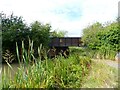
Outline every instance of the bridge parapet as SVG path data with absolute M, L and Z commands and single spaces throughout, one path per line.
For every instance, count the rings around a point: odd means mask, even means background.
M 63 47 L 76 46 L 81 46 L 82 44 L 81 37 L 55 37 L 51 38 L 51 40 L 49 46 L 52 47 Z

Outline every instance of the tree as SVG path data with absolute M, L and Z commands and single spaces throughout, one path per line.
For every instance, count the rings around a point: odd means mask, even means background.
M 37 47 L 41 44 L 45 47 L 48 47 L 49 41 L 50 37 L 49 39 L 51 27 L 49 24 L 43 24 L 37 21 L 33 22 L 35 23 L 32 23 L 30 27 L 31 27 L 31 35 L 30 36 L 33 41 L 34 41 L 34 47 Z M 36 48 L 36 49 L 37 49 L 38 48 Z
M 110 48 L 115 51 L 119 51 L 120 49 L 119 45 L 120 47 L 120 42 L 119 44 L 120 40 L 119 42 L 120 39 L 119 34 L 120 36 L 119 24 L 116 22 L 114 22 L 109 25 L 105 27 L 105 32 L 104 37 L 106 37 L 105 40 L 107 42 L 103 42 L 106 43 L 106 47 L 108 44 Z
M 15 43 L 18 42 L 19 43 L 23 40 L 27 41 L 26 40 L 29 35 L 30 30 L 29 32 L 29 26 L 28 28 L 26 24 L 25 24 L 23 19 L 22 18 L 22 17 L 15 16 L 12 14 L 9 16 L 4 15 L 6 14 L 2 14 L 2 21 L 1 19 L 2 27 L 2 41 L 3 51 L 7 49 L 13 52 L 15 52 L 16 48 L 15 50 Z
M 83 30 L 83 35 L 82 39 L 84 43 L 87 47 L 88 48 L 94 50 L 96 50 L 101 53 L 104 54 L 105 57 L 107 54 L 111 55 L 109 54 L 113 55 L 111 54 L 115 55 L 115 51 L 116 52 L 120 51 L 119 43 L 120 41 L 119 42 L 120 38 L 119 39 L 120 32 L 119 25 L 116 21 L 108 24 L 107 23 L 104 27 L 102 24 L 98 23 L 96 23 L 88 27 Z
M 103 27 L 101 23 L 97 22 L 97 23 L 92 24 L 94 25 L 89 26 L 83 30 L 83 35 L 82 39 L 85 45 L 92 49 L 97 49 L 98 48 L 96 44 L 99 44 L 100 42 L 99 38 L 97 38 L 97 35 L 99 31 L 103 30 Z M 98 34 L 98 36 L 99 36 L 99 35 Z
M 66 36 L 68 32 L 66 31 L 55 31 L 54 29 L 53 33 L 52 31 L 50 36 L 53 37 L 65 37 Z

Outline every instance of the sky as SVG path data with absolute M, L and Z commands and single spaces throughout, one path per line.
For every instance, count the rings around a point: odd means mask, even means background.
M 45 24 L 48 23 L 52 26 L 52 31 L 55 30 L 63 30 L 68 32 L 67 35 L 69 37 L 78 37 L 82 36 L 83 29 L 89 25 L 90 25 L 96 22 L 104 23 L 110 21 L 115 21 L 118 15 L 118 4 L 119 0 L 0 0 L 0 12 L 3 11 L 6 15 L 10 15 L 12 13 L 17 16 L 22 16 L 25 21 L 28 25 L 36 20 L 41 22 Z

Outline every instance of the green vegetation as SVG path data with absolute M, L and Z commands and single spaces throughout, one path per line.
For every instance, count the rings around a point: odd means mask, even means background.
M 27 25 L 21 17 L 14 16 L 13 14 L 7 17 L 3 13 L 2 16 L 2 38 L 3 53 L 2 55 L 4 60 L 8 65 L 11 70 L 15 73 L 15 77 L 12 78 L 8 68 L 8 73 L 5 69 L 2 76 L 2 88 L 70 88 L 93 87 L 91 88 L 98 87 L 117 87 L 117 70 L 110 67 L 101 63 L 98 63 L 91 61 L 91 58 L 99 58 L 110 59 L 114 60 L 115 54 L 120 51 L 119 42 L 120 30 L 119 24 L 117 24 L 117 21 L 103 25 L 102 24 L 98 22 L 91 25 L 84 29 L 82 39 L 84 43 L 84 47 L 78 48 L 80 47 L 70 47 L 70 56 L 67 58 L 62 57 L 62 55 L 57 56 L 53 59 L 49 59 L 47 56 L 48 45 L 50 37 L 50 36 L 55 37 L 61 37 L 65 36 L 66 32 L 62 31 L 59 32 L 55 31 L 51 34 L 51 25 L 47 24 L 43 24 L 38 21 L 33 22 L 30 26 L 27 26 Z M 14 59 L 18 60 L 20 67 L 18 67 L 18 72 L 15 72 L 9 62 L 12 62 Z M 9 73 L 9 76 L 6 74 Z
M 118 69 L 111 67 L 107 65 L 101 60 L 94 60 L 93 62 L 92 60 L 91 69 L 89 75 L 86 76 L 85 80 L 82 81 L 84 81 L 82 87 L 83 88 L 118 88 Z
M 82 38 L 84 43 L 87 48 L 87 50 L 91 52 L 92 55 L 99 56 L 99 58 L 112 59 L 114 59 L 116 53 L 120 51 L 119 43 L 120 37 L 119 39 L 120 33 L 119 26 L 117 22 L 117 21 L 103 25 L 100 23 L 99 22 L 95 23 L 94 24 L 89 26 L 83 30 L 83 36 Z
M 57 58 L 52 61 L 50 60 L 46 60 L 42 62 L 36 63 L 34 65 L 27 67 L 22 66 L 17 73 L 14 79 L 10 80 L 5 77 L 5 74 L 4 76 L 2 80 L 3 80 L 3 87 L 6 88 L 38 88 L 74 88 L 80 88 L 82 83 L 82 80 L 87 73 L 88 73 L 88 69 L 86 63 L 82 63 L 82 61 L 87 60 L 89 59 L 84 58 L 76 59 L 76 58 L 72 56 L 65 60 L 62 58 Z
M 31 29 L 30 39 L 34 41 L 34 46 L 37 47 L 42 43 L 44 46 L 45 47 L 47 47 L 49 43 L 49 41 L 50 37 L 49 39 L 50 33 L 49 33 L 51 29 L 51 26 L 49 24 L 45 24 L 45 25 L 37 21 L 33 22 L 35 23 L 32 23 L 30 27 Z
M 41 61 L 41 54 L 39 54 L 43 51 L 41 47 L 41 45 L 38 49 L 39 58 L 35 59 L 35 62 L 31 62 L 32 56 L 33 58 L 33 53 L 28 53 L 33 51 L 32 47 L 33 43 L 34 42 L 30 42 L 30 43 L 29 47 L 32 48 L 27 53 L 24 47 L 24 43 L 22 43 L 22 48 L 24 52 L 23 51 L 22 57 L 24 64 L 20 62 L 20 66 L 18 72 L 16 72 L 16 74 L 15 78 L 11 78 L 13 79 L 7 77 L 6 72 L 3 73 L 2 82 L 3 89 L 4 88 L 79 88 L 81 87 L 83 78 L 88 74 L 90 67 L 91 59 L 87 57 L 83 57 L 78 54 L 76 54 L 70 55 L 70 57 L 66 59 L 61 56 L 59 56 L 52 60 L 53 59 L 48 59 L 46 56 L 44 61 Z M 17 48 L 17 52 L 18 60 L 20 60 L 19 57 L 18 46 L 16 46 Z M 8 62 L 7 62 L 11 69 L 13 69 L 12 68 Z M 30 58 L 31 56 L 31 59 Z
M 65 37 L 65 36 L 67 33 L 67 31 L 59 31 L 55 30 L 57 31 L 54 30 L 50 35 L 52 37 Z
M 55 37 L 60 37 L 65 35 L 66 33 L 66 31 L 58 31 L 60 32 L 54 31 L 51 35 L 51 25 L 49 24 L 44 24 L 38 21 L 36 21 L 30 24 L 30 26 L 28 26 L 25 22 L 22 17 L 14 16 L 12 13 L 10 16 L 6 16 L 4 13 L 0 13 L 1 17 L 1 23 L 0 25 L 2 25 L 2 51 L 3 55 L 7 53 L 6 51 L 8 51 L 14 56 L 14 60 L 17 60 L 16 51 L 16 42 L 17 42 L 19 47 L 19 51 L 20 55 L 22 53 L 21 48 L 22 42 L 23 40 L 25 44 L 25 48 L 28 49 L 29 49 L 29 39 L 33 40 L 34 42 L 33 49 L 34 47 L 34 53 L 35 51 L 34 56 L 37 57 L 38 57 L 37 50 L 37 46 L 38 48 L 41 43 L 46 49 L 48 49 L 48 45 L 50 40 L 50 36 Z M 3 63 L 5 61 L 4 57 L 3 59 Z

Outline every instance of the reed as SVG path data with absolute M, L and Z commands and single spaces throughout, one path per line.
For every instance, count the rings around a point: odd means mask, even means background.
M 6 78 L 7 77 L 5 73 L 7 72 L 4 72 L 3 79 L 3 87 L 6 88 L 42 88 L 79 88 L 81 87 L 83 78 L 88 74 L 90 67 L 91 59 L 85 56 L 83 57 L 79 56 L 79 54 L 72 54 L 67 58 L 65 60 L 65 58 L 61 56 L 57 56 L 56 58 L 52 59 L 47 58 L 47 55 L 45 49 L 44 49 L 41 44 L 38 48 L 38 53 L 39 57 L 38 58 L 34 58 L 33 41 L 30 41 L 29 39 L 29 47 L 28 51 L 26 50 L 24 46 L 24 42 L 22 42 L 22 60 L 21 59 L 20 61 L 20 56 L 17 43 L 16 44 L 16 48 L 17 56 L 19 61 L 20 67 L 18 68 L 18 72 L 16 72 L 15 78 L 11 80 Z M 41 58 L 42 58 L 41 53 L 43 53 L 44 57 L 45 57 L 43 61 Z M 34 60 L 33 59 L 36 61 L 32 64 L 30 63 Z M 23 63 L 21 63 L 21 61 L 25 62 Z

